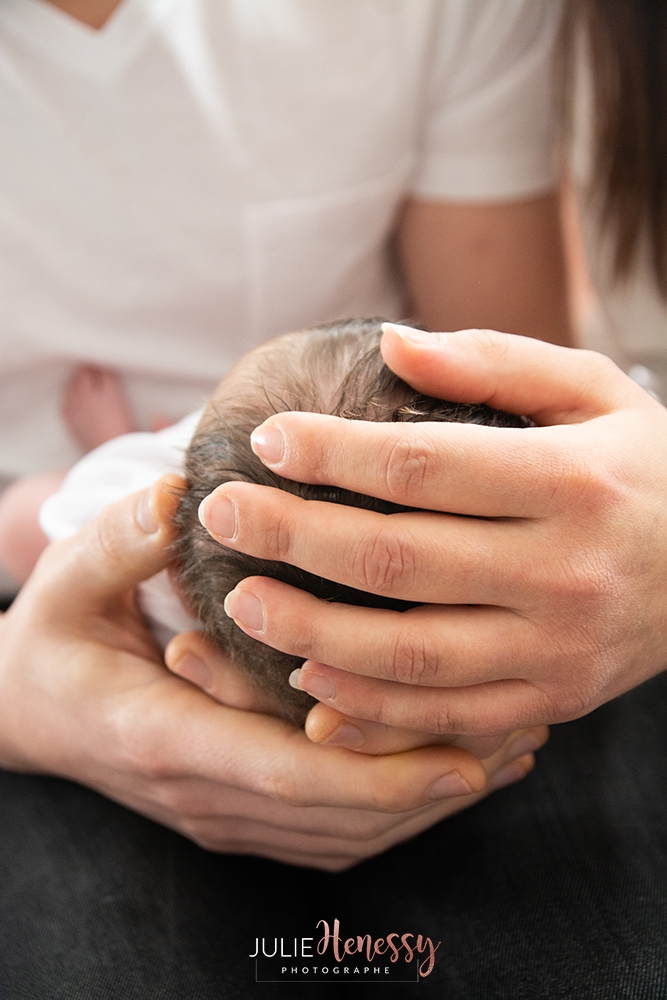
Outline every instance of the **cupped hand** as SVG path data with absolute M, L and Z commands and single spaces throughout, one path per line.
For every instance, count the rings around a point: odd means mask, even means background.
M 136 607 L 133 592 L 138 582 L 162 569 L 169 561 L 170 523 L 176 496 L 169 481 L 111 506 L 76 536 L 48 547 L 15 603 L 0 621 L 0 765 L 15 770 L 56 775 L 79 781 L 214 850 L 261 855 L 293 863 L 337 870 L 375 854 L 479 799 L 491 789 L 523 776 L 534 762 L 523 746 L 498 753 L 483 765 L 460 747 L 431 746 L 388 756 L 364 756 L 341 748 L 313 746 L 302 731 L 267 715 L 222 705 L 189 682 L 169 672 Z
M 489 331 L 428 334 L 388 325 L 382 348 L 388 365 L 419 391 L 453 400 L 475 402 L 530 416 L 538 426 L 518 429 L 459 424 L 374 424 L 304 413 L 279 413 L 253 434 L 255 453 L 275 472 L 298 481 L 335 485 L 424 510 L 390 515 L 303 500 L 283 492 L 245 483 L 226 483 L 204 501 L 201 514 L 211 534 L 223 544 L 258 557 L 285 561 L 350 586 L 423 604 L 404 613 L 326 603 L 272 579 L 244 579 L 226 600 L 227 613 L 250 635 L 307 661 L 294 682 L 326 705 L 381 725 L 433 733 L 491 734 L 579 717 L 665 668 L 667 658 L 667 411 L 603 356 Z

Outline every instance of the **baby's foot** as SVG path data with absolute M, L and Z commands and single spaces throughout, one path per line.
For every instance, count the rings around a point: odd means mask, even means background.
M 114 370 L 91 365 L 81 365 L 75 369 L 65 387 L 63 395 L 62 414 L 69 430 L 85 452 L 90 451 L 108 440 L 137 430 L 119 374 Z

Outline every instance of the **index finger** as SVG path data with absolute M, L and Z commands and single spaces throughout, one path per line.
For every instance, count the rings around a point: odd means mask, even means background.
M 332 485 L 409 507 L 488 517 L 543 517 L 553 508 L 555 483 L 567 477 L 581 458 L 563 438 L 563 428 L 506 428 L 460 423 L 375 423 L 302 412 L 285 412 L 271 417 L 252 434 L 253 448 L 264 464 L 283 477 L 305 483 Z

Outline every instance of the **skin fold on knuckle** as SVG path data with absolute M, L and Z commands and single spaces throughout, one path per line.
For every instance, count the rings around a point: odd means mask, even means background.
M 603 411 L 608 412 L 614 409 L 617 404 L 619 396 L 626 387 L 628 380 L 616 363 L 611 360 L 608 356 L 591 350 L 579 349 L 577 353 L 577 361 L 581 365 L 582 379 L 582 397 L 581 406 L 582 410 L 588 409 L 594 414 L 599 414 L 601 410 L 600 395 L 600 388 L 606 389 L 607 405 Z M 589 399 L 589 385 L 595 385 L 597 392 L 594 400 Z
M 465 731 L 465 727 L 461 725 L 461 721 L 453 711 L 446 695 L 432 690 L 424 691 L 425 697 L 415 713 L 412 721 L 413 727 L 420 731 L 442 736 Z M 401 721 L 397 721 L 395 725 L 401 725 Z
M 284 759 L 278 767 L 274 767 L 255 778 L 253 790 L 267 798 L 290 807 L 300 807 L 313 804 L 309 799 L 307 791 L 302 786 L 304 782 L 292 773 L 292 768 L 288 768 Z
M 387 648 L 383 660 L 386 664 L 387 678 L 403 684 L 432 687 L 437 685 L 440 664 L 438 652 L 431 637 L 424 633 L 423 628 L 405 622 L 398 630 L 395 635 L 387 638 Z
M 173 817 L 177 818 L 180 830 L 191 839 L 196 839 L 195 833 L 211 818 L 211 807 L 199 798 L 196 792 L 185 778 L 177 779 L 171 778 L 151 782 L 150 800 L 162 810 Z
M 419 499 L 431 478 L 437 474 L 440 466 L 438 448 L 429 430 L 422 425 L 400 425 L 400 436 L 391 438 L 382 445 L 379 451 L 378 463 L 387 497 L 395 502 L 409 506 L 420 506 Z
M 295 529 L 293 511 L 280 508 L 265 511 L 264 524 L 264 538 L 263 551 L 257 554 L 278 561 L 289 562 L 292 552 Z M 258 519 L 255 515 L 244 532 L 242 541 L 246 542 L 254 549 L 256 545 Z M 295 503 L 299 505 L 304 502 L 296 498 L 289 497 L 290 509 Z
M 560 653 L 562 665 L 572 664 L 574 659 L 580 662 L 595 654 L 613 647 L 617 638 L 623 635 L 625 616 L 634 603 L 632 588 L 615 555 L 605 550 L 605 543 L 582 545 L 575 539 L 553 552 L 549 561 L 549 576 L 543 585 L 542 599 L 543 603 L 542 615 L 550 635 L 550 647 L 555 655 Z M 554 675 L 559 676 L 558 664 L 554 662 Z M 563 621 L 567 621 L 567 629 L 563 629 Z
M 414 585 L 416 574 L 416 555 L 413 541 L 402 534 L 400 529 L 390 523 L 379 529 L 374 528 L 367 532 L 357 543 L 355 549 L 347 563 L 349 567 L 354 586 L 362 590 L 387 596 L 399 596 L 408 594 Z

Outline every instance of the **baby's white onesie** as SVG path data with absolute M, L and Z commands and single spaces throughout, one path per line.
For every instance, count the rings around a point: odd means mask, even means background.
M 146 488 L 163 475 L 170 472 L 183 473 L 185 453 L 201 416 L 199 411 L 189 415 L 173 426 L 156 433 L 144 432 L 129 434 L 113 439 L 88 454 L 71 469 L 58 492 L 44 501 L 39 516 L 40 524 L 50 541 L 66 538 L 80 529 L 109 504 L 125 496 Z M 168 572 L 164 570 L 141 584 L 137 591 L 138 604 L 160 646 L 164 649 L 171 638 L 180 632 L 203 628 L 201 623 L 186 610 L 173 588 Z

